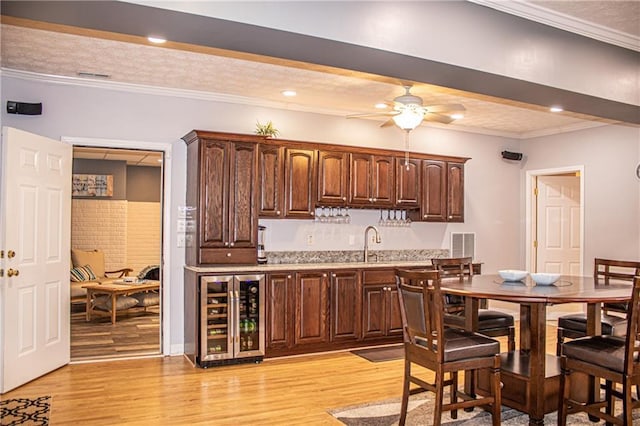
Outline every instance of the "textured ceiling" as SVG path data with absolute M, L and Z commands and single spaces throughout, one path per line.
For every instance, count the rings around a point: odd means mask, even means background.
M 95 78 L 81 78 L 79 72 L 108 75 L 102 82 L 114 82 L 173 89 L 183 89 L 218 96 L 228 102 L 259 104 L 294 110 L 313 111 L 344 116 L 349 114 L 375 112 L 374 104 L 392 99 L 402 94 L 401 82 L 390 82 L 366 74 L 336 70 L 328 72 L 317 67 L 298 65 L 294 67 L 265 60 L 252 60 L 122 41 L 13 25 L 2 24 L 1 66 L 5 69 L 74 78 L 81 84 Z M 411 93 L 423 97 L 425 105 L 448 103 L 462 103 L 466 108 L 465 117 L 446 126 L 452 129 L 521 138 L 561 132 L 597 125 L 605 120 L 593 117 L 569 113 L 550 113 L 537 106 L 532 106 L 424 84 L 415 84 Z M 577 2 L 534 2 L 566 14 L 575 14 L 584 17 L 585 10 L 601 21 L 607 16 L 608 22 L 621 28 L 631 19 L 621 20 L 595 5 L 564 5 Z M 295 98 L 283 98 L 281 90 L 293 88 L 299 93 Z M 637 7 L 638 2 L 620 2 L 629 4 L 632 9 Z

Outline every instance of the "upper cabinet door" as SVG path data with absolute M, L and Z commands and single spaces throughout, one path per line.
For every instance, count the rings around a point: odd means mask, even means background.
M 230 247 L 236 247 L 253 248 L 257 247 L 257 232 L 258 220 L 256 199 L 258 191 L 257 168 L 257 145 L 250 143 L 235 143 L 230 145 L 231 151 L 229 173 L 229 188 L 228 201 L 229 205 L 228 214 L 229 231 L 228 242 Z
M 369 154 L 353 153 L 350 156 L 350 179 L 349 200 L 349 204 L 354 206 L 361 205 L 370 205 L 372 202 L 373 193 L 372 184 L 370 173 L 372 169 L 372 156 Z
M 412 159 L 396 158 L 396 207 L 420 207 L 420 194 L 421 164 L 421 160 L 417 159 Z
M 200 247 L 224 247 L 228 240 L 228 214 L 229 168 L 229 143 L 225 141 L 205 140 L 201 145 L 201 152 L 200 201 Z
M 277 218 L 281 217 L 283 212 L 284 193 L 284 167 L 283 154 L 284 148 L 278 146 L 261 144 L 259 147 L 259 156 L 258 160 L 259 164 L 259 179 L 261 191 L 259 202 L 259 216 L 267 218 Z
M 464 163 L 447 162 L 447 194 L 448 222 L 464 222 Z
M 315 214 L 316 173 L 315 166 L 315 150 L 310 150 L 287 148 L 285 152 L 285 217 L 294 218 L 313 219 Z
M 381 207 L 389 207 L 393 206 L 395 195 L 395 179 L 394 158 L 390 156 L 376 156 L 372 156 L 372 163 L 371 176 L 373 192 L 372 194 L 375 205 Z
M 421 220 L 437 222 L 443 222 L 447 221 L 447 183 L 446 185 L 447 169 L 445 161 L 429 160 L 423 160 L 422 167 L 422 193 Z
M 358 206 L 381 207 L 392 207 L 394 202 L 395 190 L 395 180 L 394 159 L 390 156 L 382 156 L 360 153 L 352 153 L 350 156 L 350 178 L 349 205 Z
M 344 152 L 318 151 L 318 195 L 317 200 L 320 205 L 333 205 L 342 206 L 346 205 L 347 199 L 349 168 L 349 158 L 348 153 Z

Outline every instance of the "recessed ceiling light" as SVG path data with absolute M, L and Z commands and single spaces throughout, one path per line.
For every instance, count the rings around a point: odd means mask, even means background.
M 382 102 L 375 104 L 375 108 L 378 109 L 384 109 L 388 108 L 388 105 L 385 103 Z
M 289 97 L 293 97 L 297 95 L 296 91 L 294 90 L 284 90 L 281 92 L 283 96 Z
M 563 110 L 563 108 L 559 106 L 551 106 L 550 109 L 551 112 L 562 112 Z
M 457 120 L 464 118 L 464 114 L 458 113 L 454 114 L 452 114 L 451 117 L 452 119 Z
M 149 41 L 156 44 L 161 44 L 166 42 L 167 41 L 166 39 L 161 37 L 150 36 L 146 38 L 149 40 L 147 41 Z

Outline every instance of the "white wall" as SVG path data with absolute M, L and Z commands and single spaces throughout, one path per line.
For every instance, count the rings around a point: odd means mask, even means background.
M 628 126 L 604 126 L 598 128 L 542 138 L 532 139 L 521 145 L 527 160 L 523 163 L 523 189 L 525 171 L 583 165 L 585 193 L 584 198 L 585 214 L 584 269 L 586 274 L 592 270 L 594 257 L 598 257 L 636 260 L 640 258 L 640 194 L 639 190 L 640 182 L 634 174 L 640 157 L 640 128 Z
M 472 231 L 477 233 L 477 256 L 485 264 L 483 271 L 492 272 L 502 268 L 523 267 L 524 215 L 520 207 L 523 167 L 536 169 L 585 162 L 589 189 L 586 198 L 588 224 L 587 257 L 592 257 L 607 248 L 612 255 L 631 253 L 638 258 L 638 224 L 639 194 L 630 165 L 639 158 L 637 129 L 611 127 L 540 139 L 527 143 L 501 138 L 426 127 L 420 127 L 411 133 L 411 147 L 414 151 L 470 157 L 465 169 L 465 224 L 416 224 L 409 230 L 383 229 L 383 248 L 449 248 L 449 231 Z M 262 108 L 183 98 L 82 87 L 2 76 L 2 105 L 8 100 L 43 101 L 43 116 L 8 115 L 2 110 L 2 124 L 57 139 L 63 136 L 173 143 L 171 174 L 168 180 L 173 197 L 168 220 L 171 225 L 171 272 L 165 283 L 170 286 L 170 339 L 172 348 L 179 348 L 183 340 L 183 249 L 177 248 L 176 217 L 179 206 L 183 205 L 186 181 L 186 146 L 179 138 L 194 129 L 252 133 L 256 121 L 272 120 L 283 138 L 403 150 L 403 134 L 395 128 L 380 129 L 378 122 Z M 289 248 L 307 250 L 305 234 L 310 221 L 286 221 L 267 221 L 271 235 L 268 250 Z M 359 249 L 365 225 L 378 221 L 377 212 L 359 212 L 351 229 Z M 525 164 L 503 161 L 499 153 L 504 149 L 519 151 L 526 149 L 528 160 Z M 327 239 L 317 238 L 319 249 L 350 249 L 343 237 L 334 248 Z M 340 235 L 344 225 L 316 225 L 340 228 L 315 232 Z M 274 238 L 275 232 L 287 239 L 287 244 L 281 244 Z M 611 222 L 614 218 L 620 230 L 613 232 Z

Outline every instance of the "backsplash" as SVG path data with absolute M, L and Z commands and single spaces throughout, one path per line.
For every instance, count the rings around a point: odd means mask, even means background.
M 339 263 L 360 262 L 364 261 L 364 255 L 363 250 L 337 250 L 333 251 L 282 251 L 266 252 L 267 264 L 287 264 L 310 263 Z M 418 249 L 414 250 L 370 250 L 369 253 L 370 258 L 377 258 L 377 262 L 402 261 L 413 261 L 428 260 L 434 258 L 438 258 L 449 257 L 449 250 L 445 249 Z

